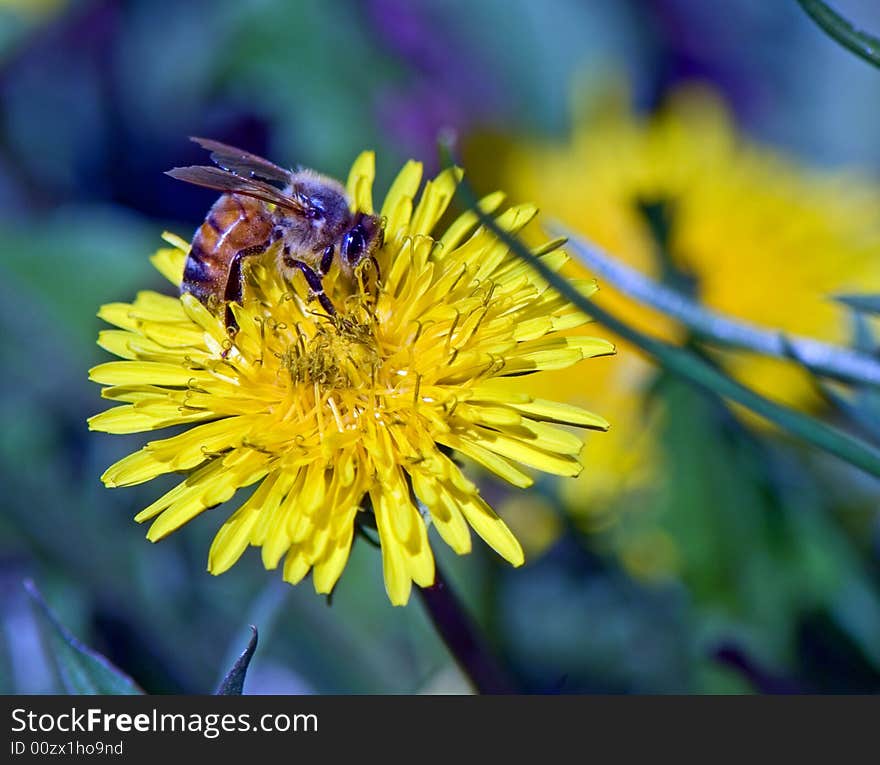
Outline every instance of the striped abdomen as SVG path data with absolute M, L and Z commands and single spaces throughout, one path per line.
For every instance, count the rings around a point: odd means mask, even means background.
M 234 194 L 224 194 L 212 206 L 205 220 L 195 233 L 185 265 L 181 291 L 191 293 L 204 304 L 213 307 L 238 296 L 238 284 L 230 284 L 230 277 L 237 282 L 240 264 L 235 262 L 237 253 L 252 254 L 268 243 L 273 227 L 271 215 L 262 201 Z

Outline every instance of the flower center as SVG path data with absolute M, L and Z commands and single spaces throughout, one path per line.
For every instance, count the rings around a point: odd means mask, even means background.
M 287 369 L 294 384 L 317 386 L 324 391 L 344 390 L 369 386 L 375 382 L 376 373 L 382 363 L 375 336 L 375 320 L 371 317 L 356 320 L 346 317 L 337 317 L 316 324 L 314 334 L 309 336 L 297 326 L 297 340 L 282 354 L 281 363 Z

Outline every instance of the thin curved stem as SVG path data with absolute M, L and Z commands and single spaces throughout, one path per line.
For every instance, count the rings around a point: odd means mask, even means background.
M 859 30 L 845 18 L 836 12 L 823 0 L 797 0 L 802 9 L 834 40 L 850 51 L 876 67 L 880 68 L 880 39 L 866 32 Z
M 868 355 L 843 347 L 785 333 L 721 315 L 705 308 L 676 291 L 652 280 L 570 232 L 557 223 L 547 226 L 551 232 L 569 239 L 566 249 L 596 276 L 618 288 L 621 292 L 677 320 L 705 340 L 778 358 L 796 361 L 816 374 L 852 383 L 880 386 L 880 362 Z
M 495 657 L 488 647 L 477 626 L 465 610 L 440 570 L 437 566 L 435 584 L 430 588 L 418 588 L 419 594 L 431 620 L 453 657 L 479 693 L 484 694 L 510 694 L 516 691 Z

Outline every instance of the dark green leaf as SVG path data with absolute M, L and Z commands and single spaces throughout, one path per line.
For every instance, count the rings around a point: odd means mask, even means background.
M 826 3 L 822 0 L 797 0 L 804 11 L 832 38 L 846 48 L 876 67 L 880 68 L 880 39 L 866 32 L 859 30 L 846 19 L 837 13 Z
M 834 298 L 839 302 L 858 311 L 866 313 L 875 313 L 880 314 L 880 295 L 867 294 L 863 295 L 839 295 Z
M 43 632 L 46 645 L 65 691 L 70 694 L 95 695 L 136 695 L 144 693 L 133 680 L 113 665 L 103 656 L 84 645 L 67 630 L 47 604 L 34 583 L 27 579 L 24 583 L 25 589 L 42 616 L 45 628 Z
M 256 627 L 251 625 L 252 635 L 247 647 L 237 660 L 221 682 L 216 692 L 216 695 L 242 695 L 245 678 L 251 660 L 257 646 L 258 638 L 258 633 Z
M 861 433 L 866 437 L 876 442 L 880 442 L 880 403 L 875 396 L 868 392 L 862 392 L 852 396 L 847 396 L 840 392 L 832 386 L 820 382 L 818 386 L 820 393 L 831 406 L 850 423 L 853 429 Z
M 878 349 L 877 343 L 873 329 L 867 317 L 862 313 L 855 310 L 852 314 L 852 347 L 861 353 L 876 356 Z

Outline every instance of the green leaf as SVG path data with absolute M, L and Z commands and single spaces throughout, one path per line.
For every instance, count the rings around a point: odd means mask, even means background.
M 880 314 L 880 295 L 872 294 L 844 294 L 835 296 L 835 300 L 859 312 L 875 314 Z
M 245 678 L 251 660 L 257 646 L 258 638 L 258 633 L 256 627 L 251 624 L 252 635 L 247 647 L 234 663 L 232 667 L 220 683 L 215 695 L 242 695 Z
M 880 450 L 863 441 L 810 416 L 775 403 L 736 381 L 689 350 L 675 346 L 635 330 L 585 297 L 564 277 L 554 271 L 532 254 L 528 247 L 517 238 L 500 228 L 494 219 L 479 208 L 477 196 L 463 180 L 458 186 L 458 193 L 483 226 L 489 230 L 518 257 L 527 263 L 560 294 L 587 315 L 655 359 L 658 364 L 696 385 L 728 400 L 742 405 L 794 436 L 843 460 L 875 476 L 880 477 Z M 441 159 L 445 167 L 452 166 L 450 148 L 441 144 Z M 579 245 L 577 239 L 571 239 L 570 246 L 576 249 Z
M 43 634 L 46 646 L 64 689 L 69 694 L 96 695 L 134 695 L 143 694 L 143 690 L 128 676 L 109 662 L 105 657 L 84 645 L 69 632 L 49 607 L 34 583 L 26 579 L 23 586 L 43 618 L 44 626 Z
M 867 317 L 861 312 L 857 311 L 853 311 L 851 315 L 852 327 L 852 337 L 851 344 L 858 352 L 876 357 L 878 349 L 877 343 L 872 326 Z
M 777 404 L 739 383 L 687 350 L 670 345 L 637 332 L 601 309 L 594 307 L 590 310 L 593 318 L 651 355 L 665 368 L 722 397 L 745 406 L 787 432 L 875 476 L 880 477 L 880 450 L 863 441 L 810 416 Z
M 859 30 L 851 23 L 832 9 L 829 5 L 822 0 L 797 0 L 803 9 L 826 33 L 841 45 L 876 67 L 880 68 L 880 39 L 866 32 Z

